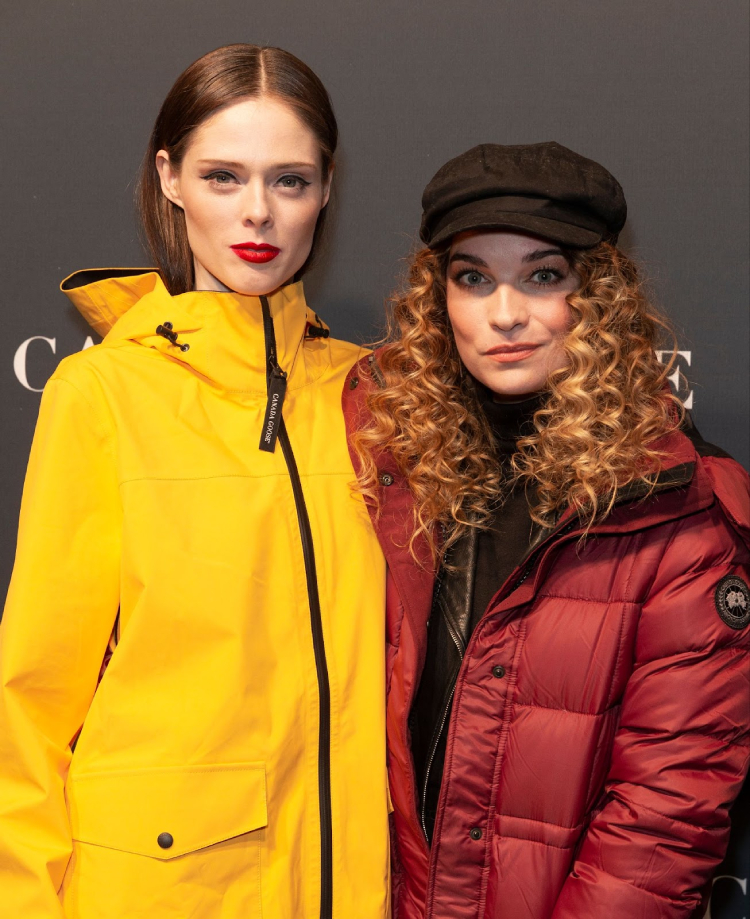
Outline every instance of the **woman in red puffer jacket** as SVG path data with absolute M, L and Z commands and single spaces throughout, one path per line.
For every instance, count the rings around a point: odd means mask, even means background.
M 408 289 L 395 301 L 393 341 L 353 369 L 344 396 L 352 455 L 388 564 L 388 733 L 395 836 L 394 900 L 397 919 L 684 919 L 702 915 L 712 874 L 727 848 L 730 806 L 747 772 L 750 711 L 749 478 L 737 462 L 702 440 L 665 385 L 669 370 L 653 354 L 663 324 L 643 293 L 633 263 L 614 245 L 627 215 L 621 188 L 606 169 L 556 143 L 521 146 L 481 145 L 442 166 L 425 191 L 421 236 L 427 247 L 414 257 Z

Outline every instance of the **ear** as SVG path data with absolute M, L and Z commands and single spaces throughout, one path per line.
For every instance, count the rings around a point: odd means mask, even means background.
M 321 209 L 327 205 L 330 197 L 334 169 L 334 165 L 332 162 L 326 179 L 323 183 L 323 195 Z
M 168 154 L 166 150 L 159 150 L 156 155 L 155 164 L 160 177 L 160 182 L 162 191 L 165 196 L 169 200 L 181 208 L 183 208 L 183 204 L 180 195 L 180 190 L 179 173 L 173 167 Z

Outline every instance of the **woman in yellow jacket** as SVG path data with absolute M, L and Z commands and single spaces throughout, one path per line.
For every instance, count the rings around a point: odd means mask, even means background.
M 158 269 L 78 272 L 62 284 L 70 299 L 105 338 L 102 344 L 63 361 L 45 389 L 25 487 L 16 562 L 0 634 L 0 915 L 4 919 L 247 919 L 283 917 L 382 919 L 388 914 L 387 796 L 384 751 L 384 564 L 363 503 L 349 491 L 353 478 L 340 403 L 344 378 L 359 356 L 356 347 L 336 340 L 305 302 L 300 281 L 328 202 L 337 132 L 327 92 L 309 67 L 282 50 L 233 44 L 191 64 L 172 89 L 157 119 L 140 179 L 140 208 Z

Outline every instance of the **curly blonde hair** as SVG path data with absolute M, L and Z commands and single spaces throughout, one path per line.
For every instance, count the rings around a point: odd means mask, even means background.
M 617 248 L 604 241 L 594 248 L 565 253 L 579 281 L 576 291 L 567 296 L 573 322 L 563 342 L 568 365 L 550 374 L 548 397 L 533 416 L 534 433 L 519 440 L 510 473 L 501 469 L 475 383 L 460 361 L 446 307 L 447 250 L 421 249 L 413 259 L 404 291 L 393 298 L 386 344 L 377 355 L 377 372 L 382 378 L 366 397 L 371 420 L 353 436 L 353 447 L 360 461 L 358 489 L 378 505 L 377 455 L 387 448 L 414 495 L 414 527 L 411 544 L 423 533 L 437 561 L 468 527 L 487 527 L 497 506 L 517 483 L 527 491 L 533 521 L 549 528 L 570 505 L 588 528 L 610 511 L 623 487 L 640 479 L 652 487 L 665 458 L 655 442 L 680 424 L 683 408 L 666 383 L 677 352 L 673 330 L 646 296 L 635 264 Z M 665 335 L 672 341 L 672 356 L 665 365 L 658 360 L 654 350 Z

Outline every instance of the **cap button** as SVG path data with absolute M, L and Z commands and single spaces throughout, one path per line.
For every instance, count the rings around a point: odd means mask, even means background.
M 164 832 L 159 834 L 157 838 L 157 842 L 160 848 L 165 849 L 172 847 L 174 840 L 172 835 L 168 832 Z

